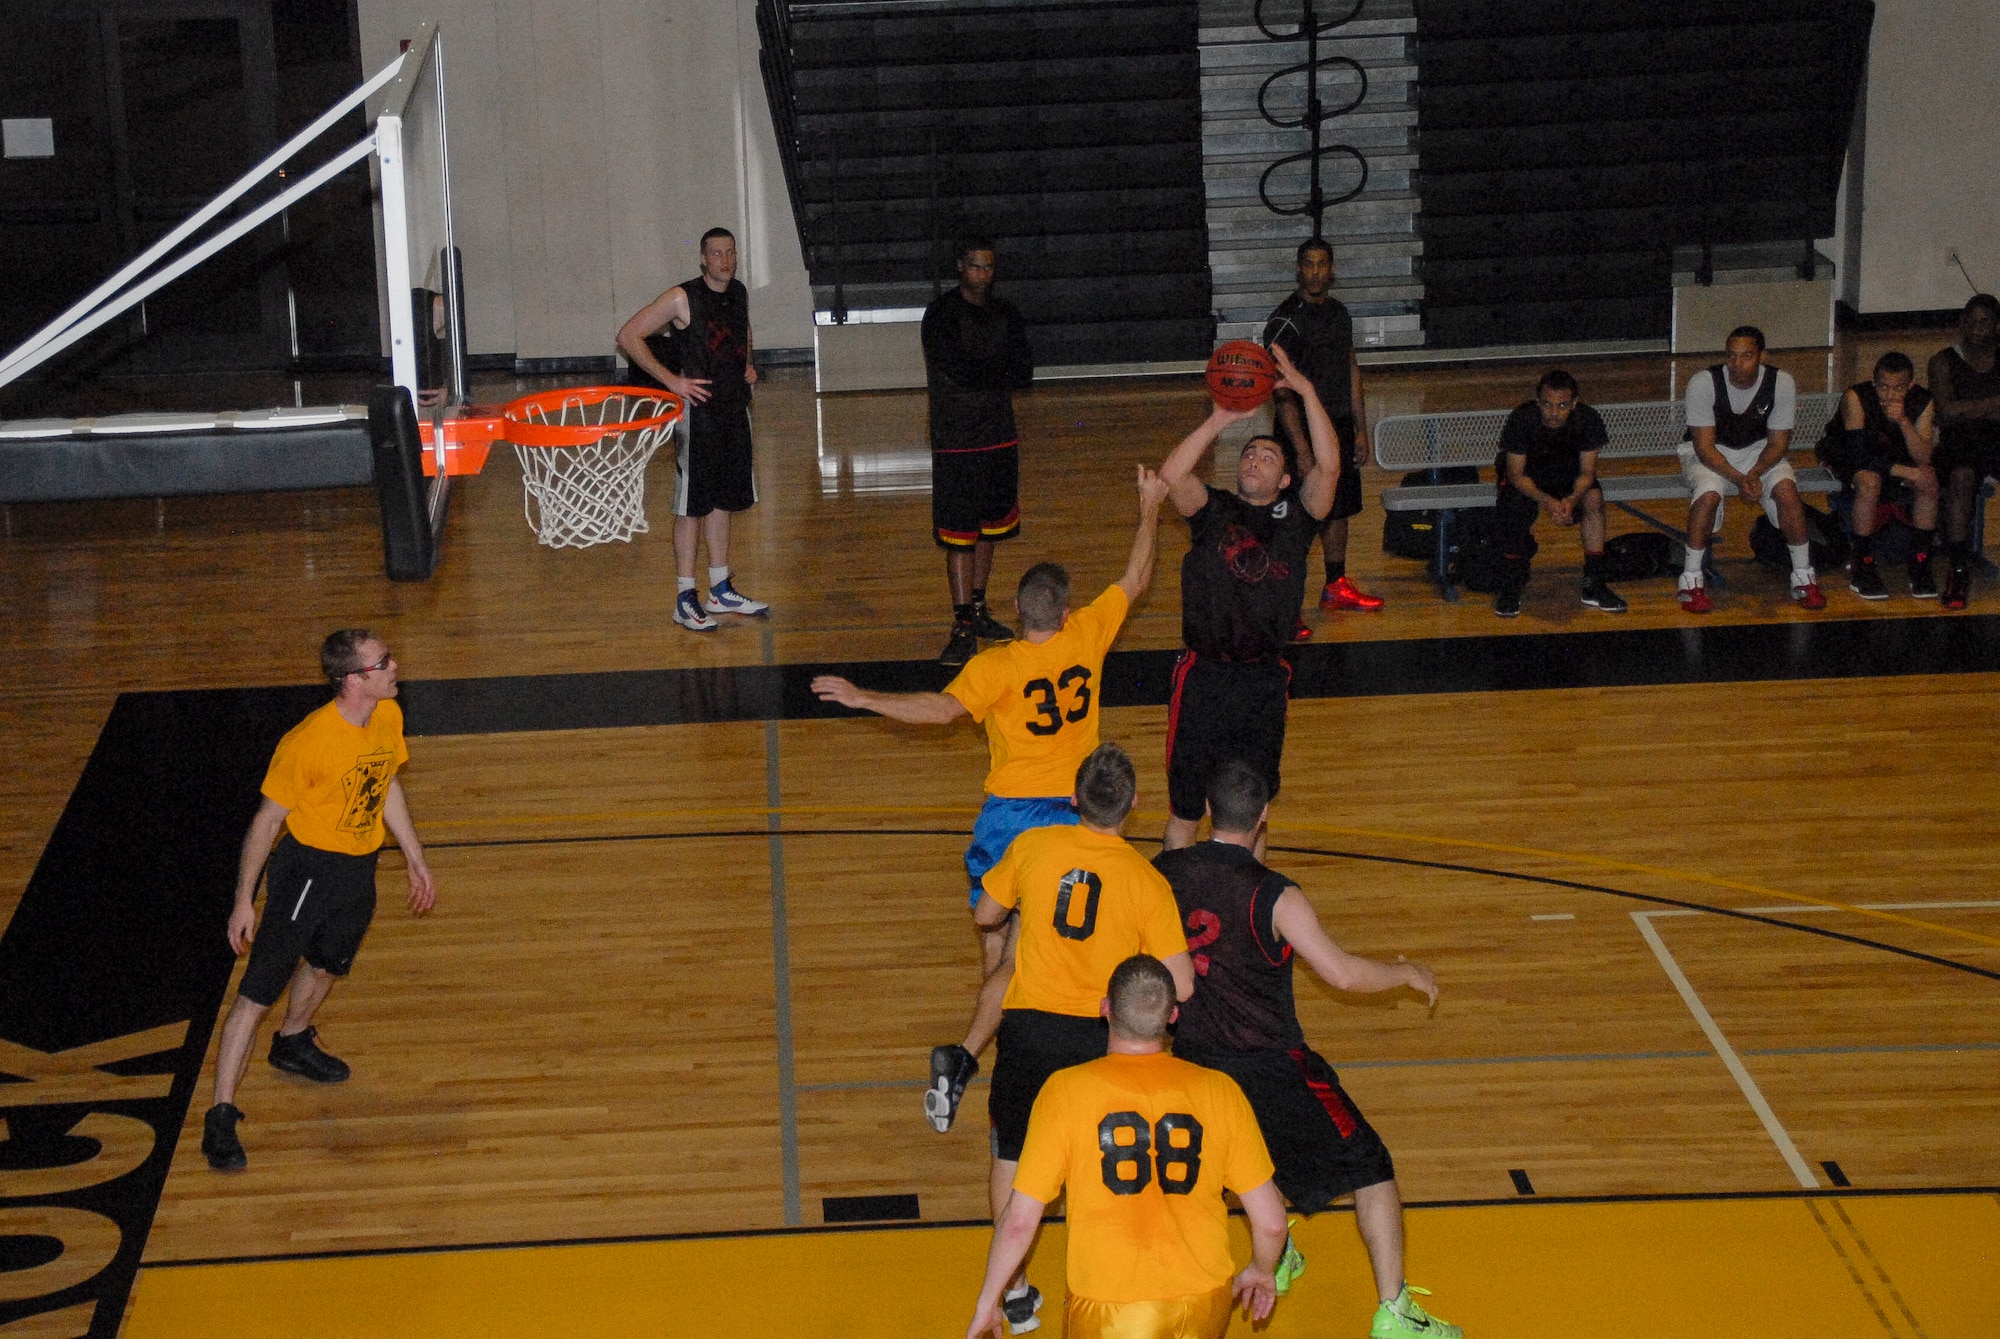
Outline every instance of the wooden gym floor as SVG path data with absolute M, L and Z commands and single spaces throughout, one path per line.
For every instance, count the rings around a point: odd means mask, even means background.
M 921 682 L 944 634 L 941 565 L 928 541 L 921 395 L 814 398 L 804 370 L 777 369 L 757 399 L 761 506 L 739 520 L 733 565 L 774 616 L 699 639 L 672 626 L 666 464 L 654 464 L 653 534 L 579 552 L 534 545 L 510 454 L 458 492 L 438 577 L 409 587 L 383 581 L 372 498 L 351 493 L 10 509 L 0 549 L 10 671 L 0 690 L 20 761 L 0 782 L 0 911 L 6 912 L 113 767 L 84 762 L 145 713 L 212 741 L 254 784 L 269 743 L 233 744 L 238 718 L 285 719 L 326 629 L 365 622 L 388 639 L 411 681 L 409 795 L 442 892 L 432 918 L 406 916 L 393 852 L 370 942 L 321 1019 L 356 1078 L 321 1090 L 254 1065 L 242 1096 L 250 1170 L 218 1177 L 197 1151 L 211 1071 L 191 1067 L 213 1015 L 166 1028 L 191 1049 L 174 1091 L 192 1113 L 165 1167 L 122 1333 L 136 1335 L 958 1334 L 983 1258 L 983 1085 L 948 1137 L 919 1123 L 925 1052 L 963 1029 L 976 957 L 958 865 L 984 767 L 977 730 L 926 731 L 821 712 L 799 690 L 809 665 L 850 661 L 862 681 Z M 1905 598 L 1865 607 L 1831 574 L 1825 615 L 1803 615 L 1747 556 L 1747 509 L 1734 508 L 1720 553 L 1730 595 L 1700 626 L 1673 607 L 1671 580 L 1631 584 L 1623 620 L 1574 605 L 1575 541 L 1546 531 L 1524 618 L 1502 624 L 1481 597 L 1441 604 L 1415 564 L 1381 556 L 1373 469 L 1350 567 L 1390 602 L 1381 615 L 1324 617 L 1302 666 L 1272 844 L 1343 944 L 1432 963 L 1444 996 L 1349 999 L 1302 984 L 1304 1022 L 1394 1150 L 1410 1217 L 1410 1276 L 1474 1336 L 1523 1335 L 1567 1321 L 1612 1334 L 1711 1335 L 1746 1322 L 1778 1335 L 1993 1335 L 2000 1309 L 2000 845 L 1991 834 L 1998 628 L 1987 583 L 1963 616 Z M 1039 557 L 1061 558 L 1087 595 L 1117 574 L 1130 534 L 1130 462 L 1156 463 L 1203 411 L 1193 379 L 1042 386 L 1022 397 L 1025 536 L 1001 550 L 996 592 Z M 1129 623 L 1106 728 L 1141 764 L 1141 809 L 1127 833 L 1151 847 L 1163 809 L 1158 671 L 1178 637 L 1179 523 L 1166 521 L 1157 584 Z M 1300 1229 L 1312 1266 L 1269 1332 L 1359 1335 L 1369 1313 L 1364 1256 L 1343 1212 Z M 1505 406 L 1527 396 L 1539 367 L 1370 373 L 1370 413 Z M 1697 362 L 1633 358 L 1579 365 L 1586 400 L 1662 398 Z M 1927 357 L 1936 334 L 1777 356 L 1808 391 L 1855 381 L 1884 346 Z M 81 1335 L 93 1319 L 79 1303 L 0 1332 Z M 1060 1225 L 1037 1251 L 1040 1286 L 1061 1292 Z M 248 811 L 217 816 L 206 860 L 225 859 Z

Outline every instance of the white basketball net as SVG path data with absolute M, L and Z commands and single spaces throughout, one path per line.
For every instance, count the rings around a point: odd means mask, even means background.
M 522 415 L 525 422 L 559 426 L 604 426 L 604 434 L 588 445 L 550 447 L 513 445 L 523 471 L 525 517 L 541 543 L 553 548 L 582 547 L 610 541 L 626 542 L 649 529 L 644 510 L 645 473 L 650 460 L 677 422 L 633 429 L 623 426 L 673 412 L 672 402 L 649 397 L 614 395 L 592 404 L 581 399 L 565 399 L 553 413 L 537 405 Z

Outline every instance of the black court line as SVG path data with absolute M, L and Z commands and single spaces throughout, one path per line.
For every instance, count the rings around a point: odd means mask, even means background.
M 1935 616 L 1869 619 L 1311 644 L 1290 650 L 1293 698 L 1310 699 L 2000 672 L 2000 615 Z M 815 675 L 832 672 L 884 691 L 936 691 L 951 678 L 934 660 L 904 660 L 407 681 L 403 696 L 411 735 L 449 735 L 777 720 L 829 719 L 863 714 L 814 698 L 808 685 Z M 1116 651 L 1106 658 L 1100 701 L 1107 707 L 1160 706 L 1168 701 L 1173 650 Z
M 901 1232 L 992 1228 L 991 1218 L 912 1221 L 529 1240 L 510 1240 L 444 1245 L 340 1249 L 285 1254 L 279 1253 L 146 1262 L 147 1270 L 195 1268 L 243 1264 L 468 1253 L 482 1251 L 817 1236 L 863 1232 Z M 1405 1210 L 1645 1203 L 1678 1203 L 1938 1197 L 1962 1195 L 2000 1195 L 2000 1184 L 1943 1187 L 1645 1193 L 1580 1196 L 1541 1195 L 1404 1201 Z M 1331 1206 L 1326 1213 L 1352 1214 L 1352 1204 Z M 1050 1215 L 1044 1222 L 1066 1222 L 1065 1215 Z

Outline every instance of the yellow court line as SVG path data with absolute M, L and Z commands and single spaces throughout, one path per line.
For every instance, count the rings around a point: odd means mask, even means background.
M 1575 1331 L 1582 1316 L 1591 1332 L 1627 1339 L 1711 1339 L 1752 1329 L 1763 1339 L 1893 1338 L 1976 1339 L 2000 1312 L 2000 1199 L 1986 1194 L 1942 1193 L 1898 1197 L 1529 1204 L 1410 1209 L 1407 1277 L 1433 1290 L 1436 1313 L 1485 1339 Z M 953 1339 L 963 1333 L 991 1234 L 987 1227 L 942 1227 L 443 1252 L 140 1269 L 123 1339 L 352 1339 L 557 1339 L 698 1334 L 717 1339 L 840 1333 L 848 1339 Z M 1362 1333 L 1376 1298 L 1352 1215 L 1328 1212 L 1300 1222 L 1293 1231 L 1309 1267 L 1258 1339 Z M 1064 1294 L 1064 1225 L 1045 1225 L 1029 1273 L 1045 1295 L 1045 1331 L 1059 1334 Z M 1838 1243 L 1814 1219 L 1822 1204 L 1845 1210 Z M 1249 1256 L 1241 1219 L 1231 1221 L 1235 1259 Z M 1866 1251 L 1857 1271 L 1841 1257 L 1854 1245 Z M 1240 1339 L 1253 1333 L 1239 1317 L 1229 1331 Z
M 1710 875 L 1589 854 L 1466 839 L 1384 830 L 1288 821 L 1272 831 L 1294 831 L 1402 842 L 1558 860 L 1741 892 L 1903 925 L 1998 948 L 2000 938 L 1904 915 Z M 972 806 L 838 806 L 737 807 L 446 820 L 427 822 L 427 828 L 480 825 L 520 826 L 533 824 L 719 818 L 856 815 L 973 815 L 980 811 Z M 1163 821 L 1167 815 L 1136 810 L 1134 817 Z

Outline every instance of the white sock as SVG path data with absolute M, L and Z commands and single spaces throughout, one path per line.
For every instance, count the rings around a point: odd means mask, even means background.
M 1010 1300 L 1027 1295 L 1031 1285 L 1024 1283 L 1016 1287 L 1010 1287 L 1003 1292 L 1003 1300 Z
M 727 584 L 730 577 L 730 568 L 726 566 L 711 566 L 707 569 L 709 586 L 711 590 L 718 586 Z
M 1810 544 L 1809 544 L 1788 544 L 1788 552 L 1794 573 L 1811 570 Z
M 1683 578 L 1680 583 L 1683 589 L 1703 584 L 1703 570 L 1707 552 L 1706 548 L 1698 549 L 1690 547 L 1685 549 Z
M 697 589 L 697 580 L 692 577 L 682 576 L 677 578 L 677 590 L 682 593 L 691 592 Z

